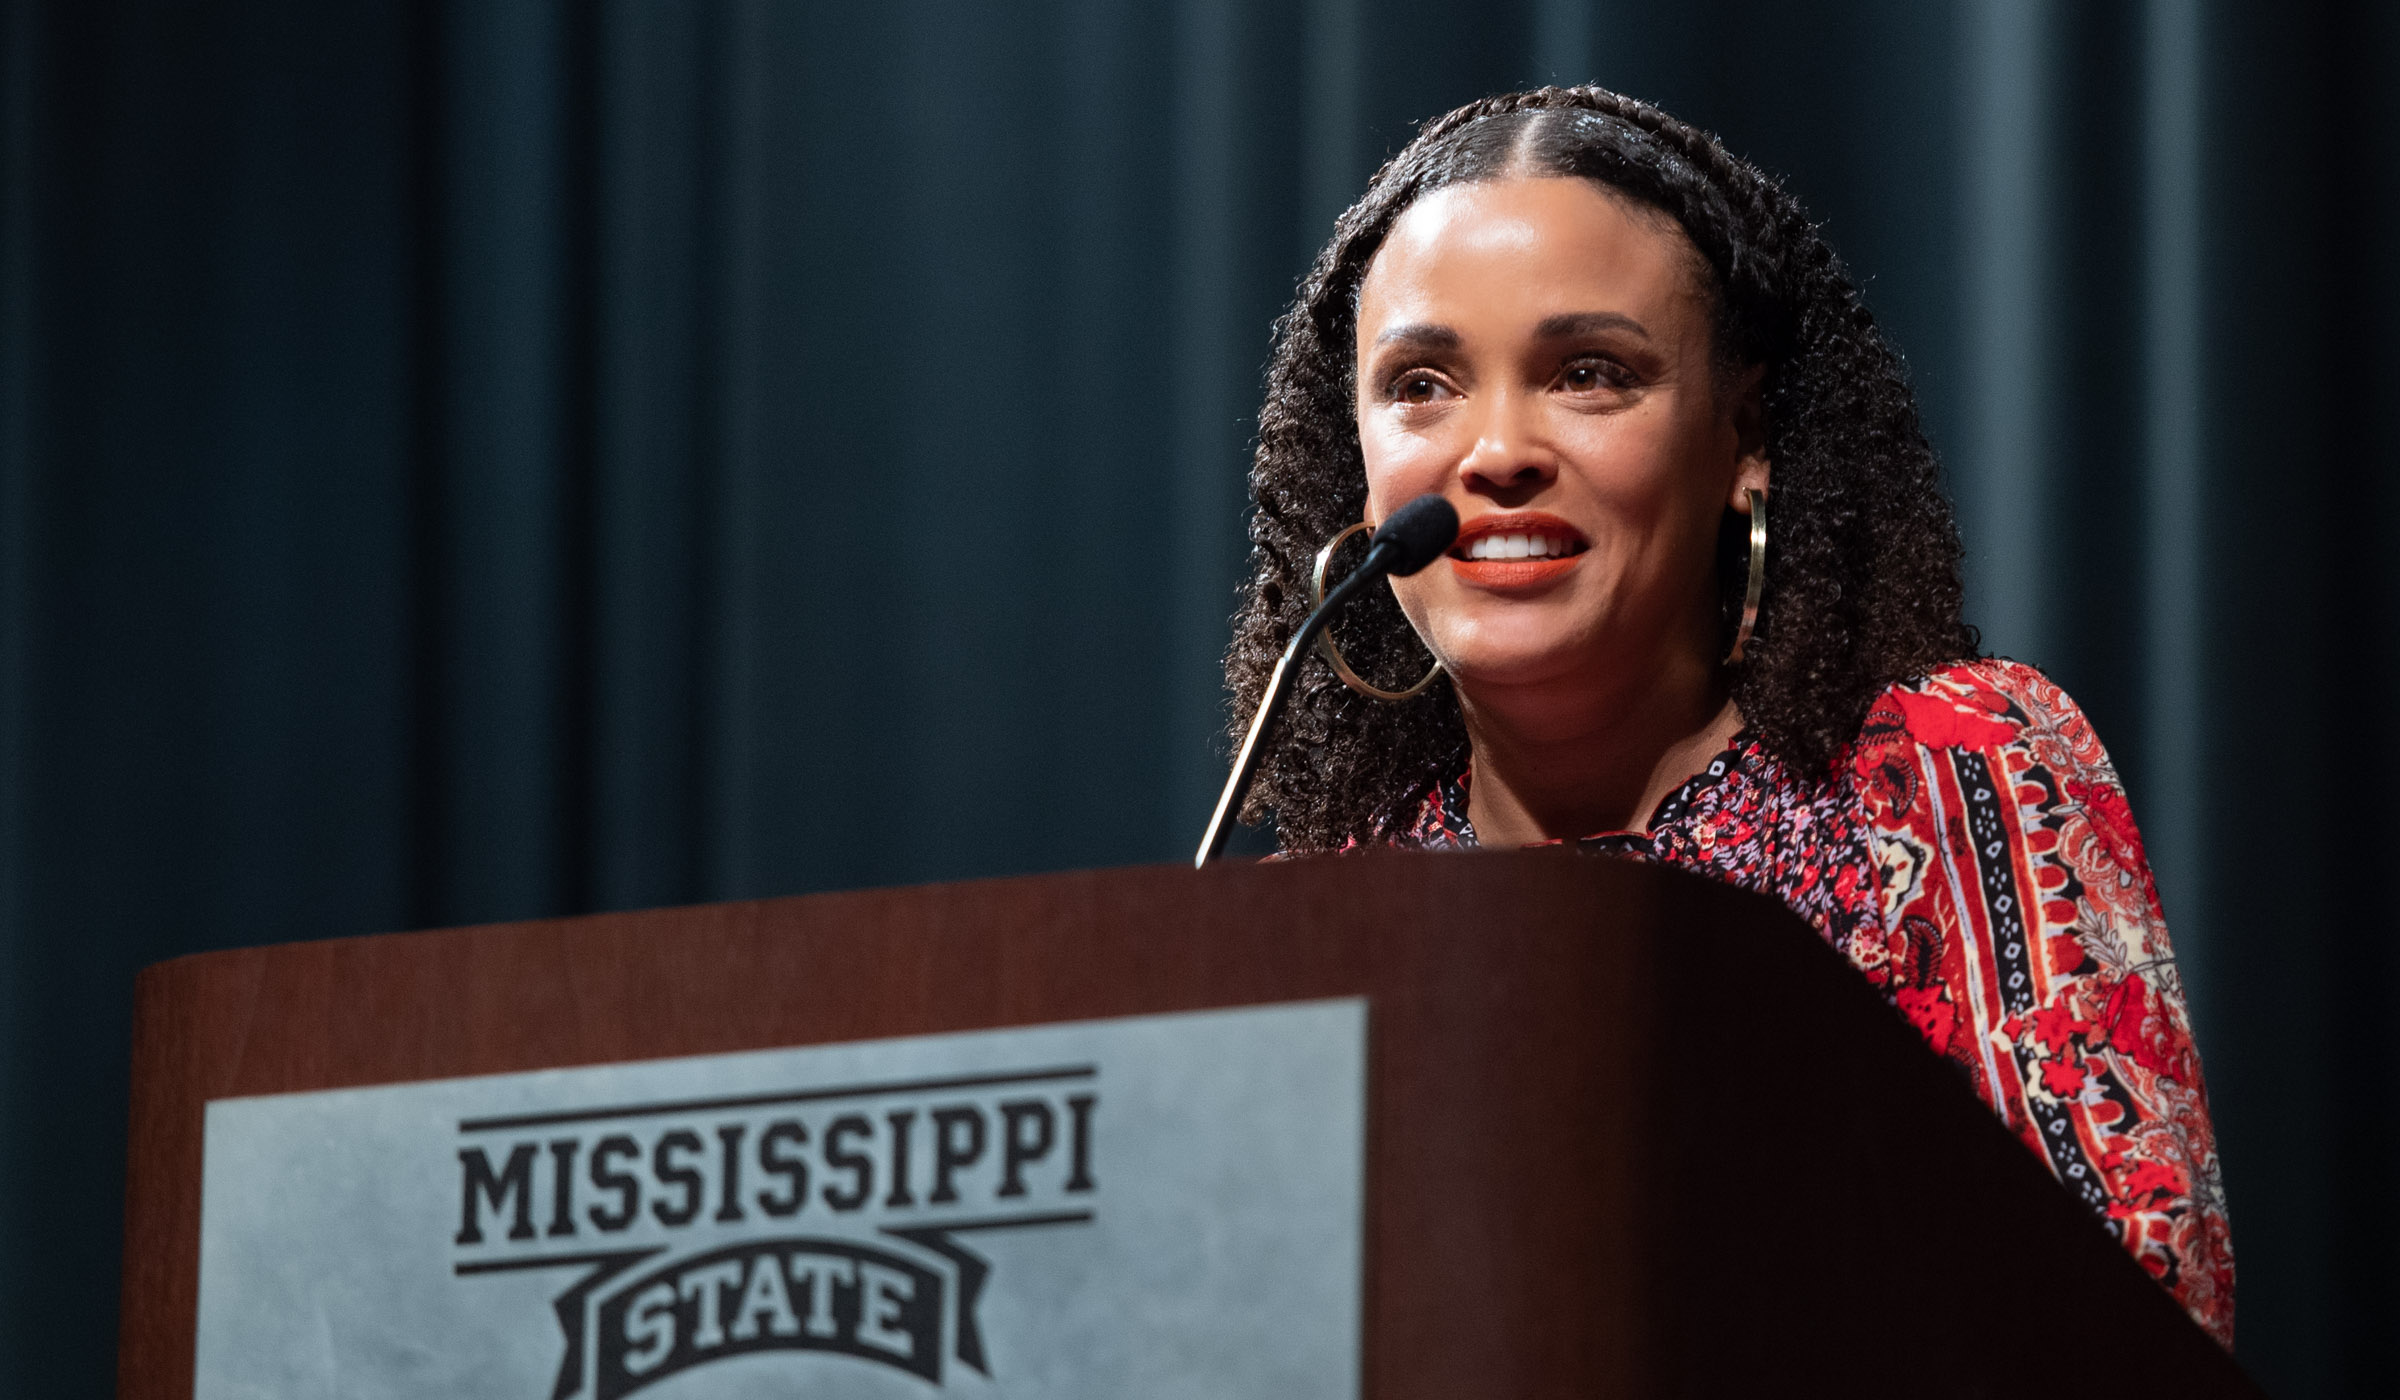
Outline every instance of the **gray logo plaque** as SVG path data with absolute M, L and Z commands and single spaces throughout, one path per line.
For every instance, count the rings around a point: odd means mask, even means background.
M 1358 1394 L 1366 1005 L 1353 998 L 214 1101 L 207 1106 L 197 1353 L 197 1400 L 308 1396 L 589 1400 L 777 1397 L 1340 1397 Z

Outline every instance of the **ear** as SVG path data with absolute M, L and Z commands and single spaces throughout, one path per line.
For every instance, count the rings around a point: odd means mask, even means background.
M 1766 449 L 1763 386 L 1765 365 L 1751 365 L 1739 372 L 1730 394 L 1730 420 L 1736 451 L 1735 473 L 1728 499 L 1728 509 L 1740 512 L 1748 511 L 1748 491 L 1755 490 L 1763 494 L 1769 491 L 1771 468 Z

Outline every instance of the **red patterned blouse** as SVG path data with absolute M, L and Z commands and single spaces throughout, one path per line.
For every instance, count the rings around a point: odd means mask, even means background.
M 2232 1345 L 2234 1260 L 2202 1075 L 2153 879 L 2116 772 L 2078 707 L 2041 673 L 2008 660 L 1961 663 L 1882 694 L 1830 783 L 1805 783 L 1745 733 L 1656 810 L 1647 833 L 1611 832 L 1584 839 L 1581 848 L 1687 868 L 1783 899 L 1847 956 L 1940 1053 L 1959 1065 L 1989 1105 L 2210 1333 Z M 1474 845 L 1463 776 L 1429 793 L 1398 844 L 1436 848 Z

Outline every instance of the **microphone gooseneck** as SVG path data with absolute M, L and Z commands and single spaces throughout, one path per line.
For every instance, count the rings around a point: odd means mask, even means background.
M 1298 628 L 1276 664 L 1195 857 L 1196 869 L 1221 855 L 1240 803 L 1263 757 L 1262 741 L 1287 697 L 1297 660 L 1360 590 L 1388 575 L 1409 577 L 1440 557 L 1458 536 L 1459 520 L 1454 508 L 1439 495 L 1429 494 L 1412 500 L 1393 513 L 1371 537 L 1368 554 L 1358 569 L 1332 590 Z

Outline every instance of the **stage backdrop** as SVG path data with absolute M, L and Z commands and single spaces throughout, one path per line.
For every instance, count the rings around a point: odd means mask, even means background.
M 1966 521 L 1974 613 L 1994 648 L 2047 667 L 2084 701 L 2128 773 L 2193 993 L 2224 1149 L 2239 1256 L 2241 1353 L 2279 1395 L 2390 1393 L 2400 1037 L 2392 899 L 2395 455 L 2400 35 L 2386 5 L 2005 0 L 1446 5 L 1410 0 L 813 4 L 790 0 L 451 0 L 451 4 L 11 0 L 0 63 L 0 1327 L 12 1393 L 99 1397 L 110 1389 L 130 978 L 138 965 L 195 949 L 534 915 L 1180 857 L 1195 838 L 1221 770 L 1219 655 L 1243 550 L 1243 474 L 1269 325 L 1334 215 L 1418 119 L 1495 88 L 1590 77 L 1663 102 L 1790 178 L 1910 357 Z

